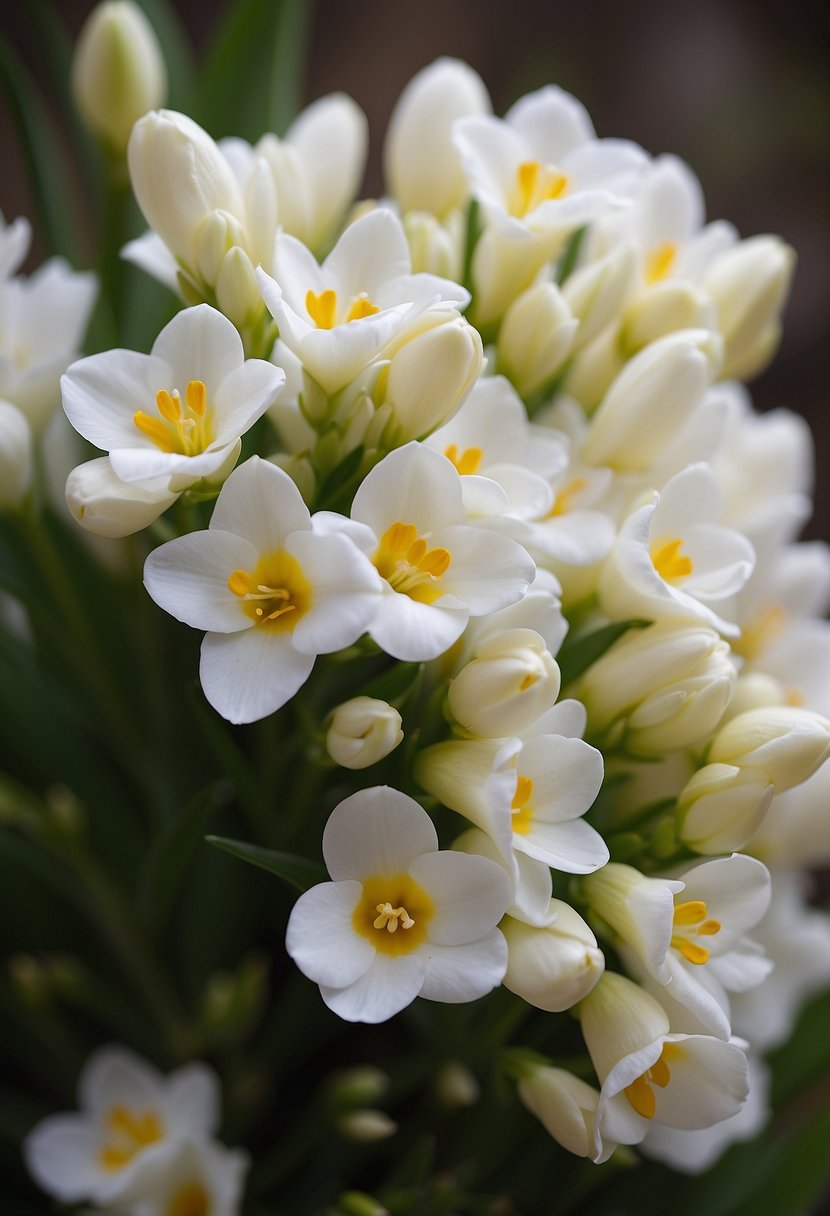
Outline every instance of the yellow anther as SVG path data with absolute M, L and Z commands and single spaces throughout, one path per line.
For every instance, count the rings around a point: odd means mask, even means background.
M 689 962 L 695 965 L 704 965 L 710 957 L 710 951 L 698 942 L 689 938 L 704 936 L 714 936 L 721 930 L 721 924 L 716 920 L 708 917 L 708 909 L 705 901 L 693 900 L 680 903 L 675 907 L 673 928 L 680 931 L 672 934 L 671 945 Z
M 682 926 L 696 925 L 705 919 L 707 912 L 707 904 L 703 901 L 695 900 L 693 901 L 686 901 L 676 905 L 674 912 L 674 926 Z
M 206 387 L 203 382 L 190 380 L 186 389 L 186 404 L 188 411 L 199 417 L 205 416 L 206 408 Z
M 531 687 L 534 686 L 540 677 L 535 673 L 528 672 L 522 679 L 519 686 L 519 691 L 525 691 Z
M 584 478 L 577 477 L 565 485 L 561 490 L 556 493 L 553 505 L 548 514 L 548 518 L 558 517 L 567 514 L 572 508 L 572 499 L 586 487 L 587 483 Z
M 372 559 L 379 572 L 396 591 L 424 603 L 431 603 L 443 593 L 438 581 L 451 564 L 451 553 L 443 547 L 429 548 L 426 537 L 419 537 L 416 525 L 397 521 L 386 530 Z
M 399 923 L 404 930 L 408 930 L 414 927 L 415 921 L 409 914 L 403 906 L 394 907 L 387 901 L 376 905 L 376 910 L 379 914 L 373 922 L 374 929 L 385 929 L 390 933 L 396 933 Z
M 178 392 L 174 395 L 166 390 L 159 390 L 156 395 L 156 402 L 158 411 L 166 421 L 174 424 L 178 423 L 181 417 L 181 402 Z
M 176 1192 L 171 1202 L 165 1211 L 164 1216 L 209 1216 L 212 1206 L 210 1197 L 201 1182 L 192 1182 L 186 1184 Z
M 649 1120 L 654 1118 L 656 1107 L 655 1095 L 651 1087 L 655 1085 L 659 1088 L 666 1088 L 671 1082 L 670 1062 L 682 1057 L 684 1053 L 679 1044 L 665 1042 L 660 1056 L 654 1064 L 624 1089 L 627 1100 L 636 1113 Z
M 236 570 L 228 577 L 227 584 L 230 591 L 239 598 L 246 613 L 256 624 L 290 629 L 311 606 L 312 590 L 298 562 L 284 550 L 260 559 L 253 571 Z
M 483 456 L 483 449 L 476 447 L 470 447 L 459 453 L 457 444 L 450 444 L 445 449 L 444 456 L 451 461 L 460 475 L 474 475 L 480 467 Z
M 534 210 L 543 202 L 561 198 L 566 194 L 569 186 L 569 178 L 554 166 L 544 165 L 538 161 L 525 161 L 517 167 L 515 183 L 510 197 L 509 206 L 510 214 L 517 217 L 525 216 Z
M 674 538 L 658 544 L 653 545 L 650 550 L 651 559 L 655 569 L 659 576 L 667 582 L 674 582 L 686 577 L 693 572 L 693 563 L 691 558 L 680 552 L 683 544 L 682 538 Z
M 665 240 L 647 252 L 645 259 L 644 276 L 648 284 L 653 284 L 665 278 L 671 273 L 676 260 L 678 249 L 677 243 Z
M 317 327 L 321 329 L 332 329 L 336 323 L 336 309 L 337 299 L 335 290 L 328 289 L 317 295 L 312 290 L 307 292 L 305 303 L 308 314 Z
M 154 1111 L 150 1110 L 135 1112 L 123 1105 L 115 1105 L 108 1111 L 105 1121 L 107 1141 L 101 1148 L 98 1155 L 99 1163 L 102 1169 L 112 1171 L 119 1170 L 129 1163 L 138 1152 L 164 1138 L 164 1133 L 160 1120 Z
M 353 299 L 346 317 L 346 323 L 376 314 L 380 311 L 379 307 L 373 303 L 365 292 Z
M 207 394 L 204 382 L 192 379 L 186 386 L 184 404 L 178 391 L 159 390 L 156 394 L 156 405 L 159 418 L 138 410 L 133 416 L 134 425 L 162 451 L 190 456 L 202 453 L 213 440 L 214 436 L 211 414 L 207 407 Z
M 530 804 L 534 790 L 534 784 L 532 779 L 525 776 L 518 775 L 516 789 L 511 805 L 512 815 L 511 827 L 513 832 L 523 835 L 528 833 L 531 827 L 533 819 L 533 809 Z

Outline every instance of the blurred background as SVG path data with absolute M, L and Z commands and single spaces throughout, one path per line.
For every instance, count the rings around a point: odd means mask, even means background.
M 654 154 L 672 150 L 690 163 L 702 181 L 710 218 L 729 218 L 743 235 L 778 232 L 797 249 L 799 264 L 779 356 L 752 388 L 761 410 L 784 404 L 806 416 L 816 436 L 820 465 L 830 460 L 828 317 L 830 313 L 830 55 L 830 7 L 818 0 L 699 0 L 693 5 L 666 4 L 661 0 L 628 0 L 624 5 L 597 0 L 510 0 L 419 0 L 418 5 L 394 5 L 378 0 L 345 5 L 336 0 L 308 0 L 308 57 L 301 73 L 304 102 L 338 89 L 352 95 L 368 114 L 373 143 L 364 191 L 371 196 L 381 190 L 380 159 L 383 132 L 395 98 L 413 73 L 442 53 L 462 57 L 482 73 L 499 113 L 522 93 L 555 81 L 585 102 L 601 135 L 630 137 Z M 48 96 L 51 67 L 42 26 L 32 19 L 31 5 L 3 5 L 0 27 Z M 0 108 L 0 154 L 3 170 L 0 205 L 6 217 L 32 213 L 25 162 L 7 108 Z M 225 6 L 222 0 L 176 0 L 173 6 L 196 53 L 197 67 Z M 63 0 L 51 7 L 72 40 L 92 6 L 92 0 Z M 818 483 L 816 515 L 807 535 L 826 535 L 830 529 L 830 478 Z M 66 120 L 59 100 L 52 95 L 53 116 L 59 124 Z M 65 201 L 84 215 L 80 183 L 75 198 Z M 38 265 L 44 250 L 36 241 L 29 264 Z M 223 136 L 220 112 L 210 133 Z M 78 264 L 89 259 L 81 249 Z

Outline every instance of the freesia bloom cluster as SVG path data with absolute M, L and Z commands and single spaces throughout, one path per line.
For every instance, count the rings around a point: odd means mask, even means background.
M 315 101 L 282 137 L 216 142 L 185 114 L 152 111 L 134 124 L 127 154 L 134 193 L 150 229 L 124 253 L 177 292 L 184 305 L 146 354 L 115 349 L 77 361 L 62 377 L 63 407 L 74 427 L 105 454 L 71 472 L 66 497 L 80 526 L 110 538 L 149 529 L 144 586 L 159 608 L 204 635 L 198 674 L 206 700 L 230 724 L 251 724 L 278 712 L 306 737 L 294 753 L 332 778 L 320 840 L 329 880 L 305 886 L 288 919 L 286 951 L 345 1021 L 381 1023 L 416 1000 L 474 1002 L 501 985 L 548 1020 L 575 1011 L 594 1074 L 514 1049 L 502 1061 L 523 1102 L 569 1151 L 601 1163 L 624 1144 L 693 1171 L 744 1130 L 745 1102 L 760 1104 L 760 1053 L 787 1035 L 804 994 L 830 980 L 830 921 L 804 906 L 801 870 L 829 852 L 827 793 L 830 560 L 824 545 L 797 543 L 812 489 L 811 449 L 804 424 L 784 410 L 759 417 L 740 382 L 764 368 L 775 348 L 795 255 L 772 235 L 741 239 L 727 222 L 706 223 L 701 187 L 686 164 L 598 135 L 581 103 L 553 85 L 527 96 L 496 118 L 483 82 L 463 63 L 442 59 L 415 76 L 398 101 L 385 140 L 386 195 L 357 203 L 366 150 L 366 119 L 344 96 Z M 87 1162 L 61 1191 L 41 1156 L 50 1123 L 33 1138 L 29 1161 L 40 1183 L 63 1198 L 139 1202 L 138 1191 L 112 1189 L 168 1151 L 168 1136 L 144 1134 L 173 1098 L 141 1073 L 140 1111 L 112 1132 L 131 1140 L 124 1174 Z M 98 1130 L 139 1100 L 82 1083 L 82 1104 Z

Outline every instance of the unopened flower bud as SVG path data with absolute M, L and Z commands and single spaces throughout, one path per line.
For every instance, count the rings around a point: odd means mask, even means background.
M 366 1108 L 349 1112 L 337 1119 L 337 1127 L 343 1137 L 358 1143 L 372 1143 L 387 1139 L 396 1134 L 399 1126 L 387 1113 L 376 1109 Z
M 331 1080 L 330 1096 L 333 1103 L 340 1107 L 358 1106 L 365 1107 L 368 1103 L 377 1102 L 388 1092 L 390 1081 L 389 1075 L 378 1067 L 366 1064 L 346 1069 L 334 1074 Z
M 157 37 L 143 10 L 131 0 L 111 0 L 94 7 L 82 28 L 75 51 L 72 72 L 72 89 L 79 112 L 94 135 L 117 154 L 123 155 L 134 123 L 150 110 L 163 104 L 167 86 L 165 65 Z
M 739 767 L 731 764 L 711 763 L 696 772 L 680 793 L 677 803 L 677 833 L 680 840 L 699 853 L 707 855 L 726 853 L 739 849 L 754 835 L 768 809 L 775 789 L 766 773 L 756 768 Z
M 476 381 L 483 365 L 483 347 L 478 331 L 458 315 L 426 312 L 412 326 L 411 336 L 406 331 L 398 339 L 388 369 L 384 398 L 393 408 L 392 427 L 396 446 L 426 436 L 456 413 Z
M 389 1210 L 375 1198 L 362 1192 L 351 1191 L 339 1196 L 337 1210 L 338 1216 L 390 1216 Z
M 722 728 L 713 741 L 709 753 L 710 762 L 762 770 L 778 794 L 806 780 L 824 761 L 830 752 L 830 721 L 813 711 L 788 706 L 752 709 L 735 717 Z
M 436 1079 L 436 1089 L 441 1102 L 450 1109 L 463 1109 L 474 1105 L 480 1097 L 480 1084 L 469 1068 L 457 1061 L 450 1061 L 441 1070 Z
M 669 948 L 674 914 L 674 895 L 684 888 L 682 882 L 645 876 L 632 866 L 612 862 L 582 880 L 582 889 L 592 912 L 599 915 L 621 940 L 635 952 L 651 976 L 664 984 L 670 976 L 664 963 Z
M 542 282 L 523 292 L 507 309 L 498 337 L 498 367 L 509 378 L 520 395 L 527 396 L 545 385 L 563 364 L 568 357 L 579 322 L 572 315 L 559 288 L 552 282 Z
M 69 475 L 66 484 L 66 502 L 72 517 L 86 530 L 100 536 L 114 538 L 123 537 L 139 531 L 150 524 L 172 504 L 179 495 L 168 490 L 147 489 L 139 484 L 122 482 L 113 472 L 108 457 L 100 457 L 77 467 Z
M 677 331 L 688 329 L 707 329 L 717 332 L 717 313 L 711 298 L 692 283 L 681 280 L 671 280 L 656 284 L 638 295 L 626 309 L 620 334 L 621 348 L 629 357 L 659 339 Z
M 566 1070 L 537 1064 L 529 1074 L 518 1082 L 518 1094 L 524 1106 L 540 1121 L 552 1138 L 573 1154 L 583 1157 L 593 1157 L 595 1152 L 594 1136 L 596 1115 L 600 1094 L 596 1089 Z
M 600 732 L 611 731 L 611 743 L 623 743 L 627 751 L 635 755 L 659 756 L 697 744 L 715 730 L 728 704 L 736 678 L 729 647 L 715 631 L 702 626 L 685 628 L 667 624 L 654 624 L 644 629 L 630 631 L 589 667 L 579 684 L 578 695 L 587 708 L 590 730 Z
M 254 270 L 249 257 L 242 248 L 237 245 L 229 249 L 222 260 L 216 281 L 216 297 L 219 308 L 240 331 L 253 323 L 264 309 L 264 303 L 260 294 Z
M 448 695 L 449 708 L 456 722 L 471 734 L 487 738 L 500 738 L 521 733 L 555 703 L 560 688 L 560 672 L 542 637 L 532 629 L 514 629 L 497 633 L 478 647 L 472 660 L 465 665 L 450 685 Z
M 636 262 L 634 251 L 630 245 L 620 245 L 604 257 L 574 272 L 567 280 L 563 289 L 564 298 L 572 314 L 580 323 L 574 339 L 574 347 L 580 350 L 595 339 L 618 315 L 633 281 Z
M 429 273 L 458 281 L 461 277 L 464 241 L 464 219 L 462 211 L 452 211 L 443 222 L 427 211 L 410 211 L 403 216 L 403 224 L 410 251 L 413 273 Z
M 335 708 L 326 736 L 326 747 L 331 758 L 339 765 L 355 770 L 362 769 L 382 759 L 394 750 L 403 738 L 400 713 L 385 701 L 360 695 Z
M 16 406 L 0 400 L 0 509 L 17 508 L 29 489 L 32 473 L 32 436 L 26 417 Z
M 193 235 L 193 244 L 195 255 L 195 268 L 201 280 L 205 283 L 213 285 L 217 282 L 221 268 L 227 254 L 232 247 L 238 246 L 245 240 L 241 225 L 233 216 L 225 212 L 216 210 L 209 215 L 195 228 Z
M 537 1008 L 552 1012 L 561 1012 L 570 1008 L 587 995 L 603 974 L 605 962 L 593 933 L 581 916 L 569 904 L 553 899 L 550 904 L 550 913 L 556 917 L 551 924 L 543 927 L 532 926 L 509 916 L 505 917 L 500 926 L 508 945 L 508 964 L 503 986 Z
M 757 236 L 736 244 L 714 260 L 704 277 L 703 286 L 713 299 L 717 309 L 719 327 L 726 345 L 722 377 L 747 379 L 763 369 L 776 347 L 780 330 L 780 315 L 787 297 L 796 259 L 792 248 L 777 236 Z
M 620 471 L 646 471 L 676 437 L 713 379 L 720 364 L 721 341 L 717 335 L 705 330 L 684 330 L 654 342 L 630 361 L 615 380 L 592 419 L 591 428 L 583 446 L 583 457 L 591 463 L 608 465 Z
M 197 260 L 195 236 L 201 224 L 216 211 L 224 212 L 241 223 L 244 216 L 244 205 L 239 187 L 230 166 L 211 137 L 189 117 L 174 111 L 162 110 L 148 113 L 135 124 L 128 144 L 128 165 L 135 196 L 146 220 L 186 269 L 195 273 Z
M 427 211 L 441 218 L 452 208 L 464 205 L 468 189 L 460 158 L 451 139 L 453 123 L 460 117 L 489 113 L 491 107 L 486 88 L 477 73 L 466 64 L 454 59 L 442 58 L 422 70 L 411 79 L 401 94 L 391 117 L 384 144 L 384 168 L 389 189 L 403 212 L 414 210 Z

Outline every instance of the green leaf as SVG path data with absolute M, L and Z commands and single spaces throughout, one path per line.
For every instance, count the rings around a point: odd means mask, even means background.
M 621 637 L 629 630 L 643 628 L 652 622 L 644 620 L 632 619 L 607 625 L 594 632 L 565 642 L 557 657 L 562 679 L 562 686 L 565 687 L 585 672 L 590 665 L 596 661 Z
M 558 262 L 555 277 L 558 284 L 562 286 L 574 271 L 578 258 L 587 227 L 583 226 L 575 231 L 570 238 Z
M 334 469 L 325 476 L 318 488 L 315 506 L 315 510 L 325 509 L 334 510 L 340 499 L 346 495 L 351 498 L 356 480 L 362 471 L 361 466 L 364 455 L 364 447 L 360 445 L 347 454 Z
M 72 192 L 68 187 L 66 168 L 60 146 L 40 93 L 25 67 L 5 39 L 0 39 L 0 87 L 5 95 L 14 122 L 29 175 L 31 188 L 45 244 L 49 253 L 60 253 L 73 261 L 77 260 L 78 243 L 70 217 L 68 202 Z
M 405 662 L 395 662 L 391 668 L 372 680 L 365 686 L 362 695 L 386 701 L 397 708 L 410 694 L 424 672 L 423 663 Z
M 478 201 L 472 197 L 468 206 L 465 231 L 465 241 L 463 257 L 461 283 L 473 294 L 472 273 L 472 262 L 475 248 L 482 231 L 482 225 Z
M 192 107 L 196 76 L 192 47 L 185 29 L 173 5 L 166 0 L 138 0 L 157 34 L 167 68 L 168 82 L 168 97 L 166 103 L 169 107 L 189 113 Z
M 250 864 L 257 866 L 274 874 L 302 893 L 318 883 L 327 881 L 328 876 L 322 864 L 302 857 L 223 837 L 209 835 L 205 838 L 209 843 Z

